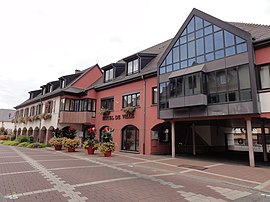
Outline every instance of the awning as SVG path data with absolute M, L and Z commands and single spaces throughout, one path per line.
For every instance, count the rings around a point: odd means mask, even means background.
M 172 78 L 179 77 L 185 75 L 194 73 L 199 72 L 205 72 L 205 64 L 201 64 L 199 65 L 193 66 L 182 69 L 172 72 L 168 78 L 170 79 Z

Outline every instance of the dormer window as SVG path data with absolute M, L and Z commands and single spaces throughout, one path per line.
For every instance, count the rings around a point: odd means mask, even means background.
M 64 79 L 60 81 L 61 83 L 60 87 L 61 85 L 61 88 L 65 88 L 65 86 L 66 84 Z
M 109 81 L 113 80 L 113 67 L 112 69 L 106 70 L 105 73 L 105 82 L 109 82 Z
M 137 73 L 139 70 L 139 60 L 138 59 L 128 62 L 127 67 L 127 75 L 129 75 Z
M 33 93 L 30 93 L 30 99 L 33 99 Z
M 45 86 L 42 90 L 42 95 L 45 95 L 46 94 L 46 90 Z
M 53 85 L 50 85 L 49 92 L 52 92 L 53 90 Z

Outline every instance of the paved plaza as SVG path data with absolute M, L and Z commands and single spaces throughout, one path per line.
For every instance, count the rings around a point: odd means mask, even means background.
M 73 153 L 69 153 L 64 150 L 60 151 L 55 151 L 51 148 L 39 149 L 32 149 L 0 145 L 0 201 L 31 202 L 45 202 L 52 201 L 57 202 L 68 201 L 72 202 L 97 201 L 114 201 L 118 202 L 125 201 L 194 201 L 212 201 L 216 202 L 231 201 L 270 201 L 270 167 L 258 167 L 252 168 L 245 165 L 232 164 L 206 160 L 196 160 L 182 157 L 176 158 L 171 158 L 168 156 L 147 156 L 135 154 L 116 152 L 109 158 L 105 158 L 99 154 L 91 155 L 87 155 L 85 151 L 81 149 Z

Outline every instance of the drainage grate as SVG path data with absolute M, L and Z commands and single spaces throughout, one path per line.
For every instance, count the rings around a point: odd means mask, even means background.
M 180 164 L 182 165 L 178 165 L 178 167 L 188 168 L 198 170 L 206 170 L 207 168 L 206 167 L 198 166 L 191 165 L 187 164 Z

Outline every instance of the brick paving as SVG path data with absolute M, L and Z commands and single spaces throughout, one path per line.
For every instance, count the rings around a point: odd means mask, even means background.
M 55 151 L 49 148 L 41 149 L 30 149 L 0 145 L 0 197 L 0 201 L 23 201 L 27 202 L 50 201 L 58 202 L 67 201 L 73 202 L 78 201 L 152 201 L 214 201 L 218 202 L 229 201 L 270 201 L 270 171 L 269 167 L 250 168 L 245 165 L 237 165 L 215 161 L 181 158 L 171 158 L 168 156 L 147 156 L 135 154 L 123 153 L 115 152 L 112 157 L 106 158 L 99 154 L 91 155 L 87 155 L 85 151 L 81 149 L 74 153 L 69 153 L 64 150 L 60 151 Z

